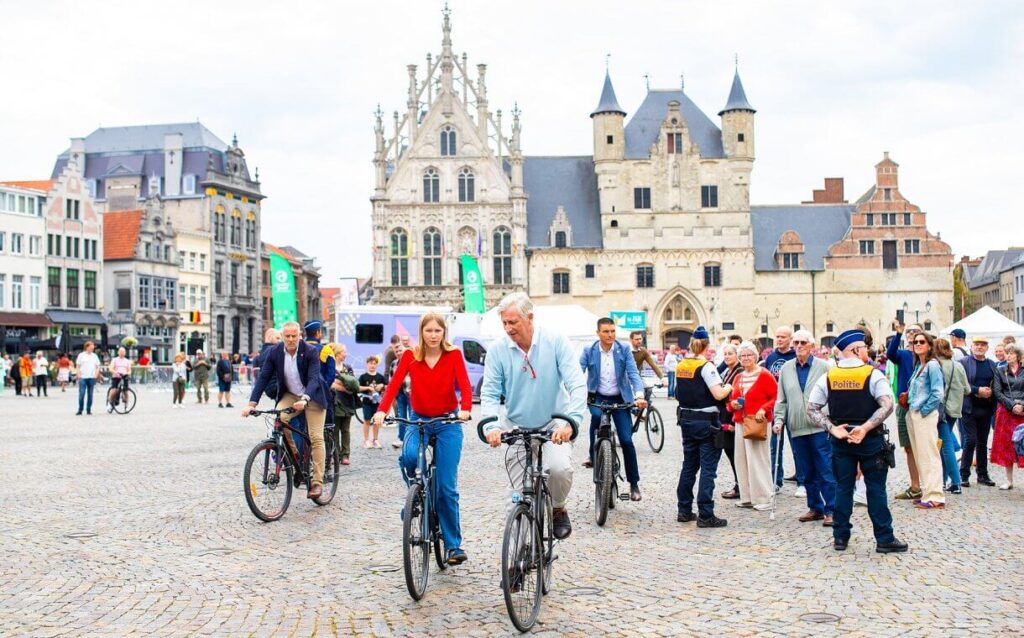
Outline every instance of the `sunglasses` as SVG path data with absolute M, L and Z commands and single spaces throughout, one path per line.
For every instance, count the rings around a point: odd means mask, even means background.
M 913 345 L 927 345 L 927 340 L 916 340 L 912 341 Z

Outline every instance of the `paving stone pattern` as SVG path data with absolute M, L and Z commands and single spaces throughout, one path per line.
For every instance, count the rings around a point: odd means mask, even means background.
M 401 570 L 399 507 L 405 497 L 394 449 L 364 450 L 360 432 L 353 432 L 354 455 L 333 505 L 317 509 L 298 491 L 284 520 L 265 525 L 251 515 L 243 498 L 241 474 L 247 452 L 266 434 L 262 419 L 241 420 L 237 411 L 190 403 L 171 410 L 169 394 L 142 389 L 137 409 L 130 415 L 73 416 L 75 395 L 51 392 L 50 398 L 16 398 L 8 388 L 0 396 L 0 636 L 181 635 L 254 636 L 485 636 L 513 634 L 501 595 L 498 568 L 506 486 L 501 452 L 484 447 L 467 425 L 460 473 L 462 525 L 470 562 L 441 574 L 432 571 L 427 595 L 419 604 L 408 598 Z M 1021 635 L 1024 510 L 1024 488 L 1008 493 L 976 486 L 950 498 L 946 511 L 916 511 L 905 501 L 892 501 L 897 535 L 912 545 L 907 555 L 876 555 L 865 508 L 856 508 L 853 540 L 846 554 L 832 551 L 830 530 L 795 520 L 806 508 L 789 483 L 779 500 L 777 519 L 718 500 L 718 514 L 730 520 L 726 529 L 706 530 L 675 522 L 675 487 L 682 456 L 678 430 L 670 425 L 665 450 L 657 455 L 638 439 L 644 501 L 618 504 L 604 529 L 593 524 L 592 483 L 582 466 L 584 444 L 575 445 L 576 481 L 570 502 L 575 533 L 560 548 L 554 591 L 546 598 L 535 636 L 952 636 Z M 891 495 L 907 485 L 902 462 L 888 482 Z M 718 492 L 731 486 L 727 459 L 722 458 Z M 393 428 L 381 433 L 386 445 L 396 436 Z M 671 403 L 661 399 L 662 413 L 671 413 Z

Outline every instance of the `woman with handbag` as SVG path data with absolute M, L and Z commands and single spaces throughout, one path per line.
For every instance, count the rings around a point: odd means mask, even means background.
M 912 502 L 917 509 L 941 509 L 945 507 L 945 497 L 943 492 L 942 465 L 938 447 L 938 425 L 942 418 L 942 404 L 944 396 L 944 384 L 941 366 L 936 358 L 934 339 L 929 333 L 921 332 L 915 334 L 911 342 L 914 355 L 915 366 L 908 385 L 908 395 L 907 428 L 920 479 L 922 496 Z
M 752 343 L 746 340 L 737 347 L 739 360 L 742 370 L 738 375 L 730 398 L 729 407 L 732 412 L 735 429 L 735 459 L 739 483 L 740 501 L 736 506 L 769 511 L 774 488 L 769 448 L 767 440 L 768 424 L 772 421 L 778 390 L 777 382 L 772 374 L 759 365 L 757 347 Z

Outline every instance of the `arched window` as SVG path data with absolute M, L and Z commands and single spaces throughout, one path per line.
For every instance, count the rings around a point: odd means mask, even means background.
M 391 260 L 391 286 L 408 286 L 408 236 L 405 230 L 399 228 L 392 231 L 391 236 L 391 248 L 390 252 Z
M 566 231 L 557 231 L 555 234 L 555 248 L 564 248 L 567 246 Z
M 453 127 L 449 126 L 446 126 L 442 128 L 440 135 L 440 142 L 441 156 L 454 156 L 456 153 L 456 133 Z
M 423 177 L 423 201 L 426 203 L 437 203 L 439 200 L 439 175 L 436 169 L 431 167 L 426 170 Z
M 468 167 L 462 169 L 459 174 L 458 179 L 459 202 L 475 202 L 475 180 L 473 172 Z
M 441 286 L 442 239 L 440 231 L 432 227 L 423 232 L 423 284 L 427 286 Z
M 505 227 L 499 227 L 494 231 L 492 239 L 493 257 L 494 283 L 500 285 L 507 285 L 512 283 L 512 275 L 511 271 L 512 259 L 511 232 Z

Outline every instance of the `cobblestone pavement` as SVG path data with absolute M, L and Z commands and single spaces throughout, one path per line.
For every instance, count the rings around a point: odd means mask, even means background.
M 334 504 L 316 509 L 299 491 L 283 521 L 261 524 L 246 508 L 240 480 L 246 453 L 266 433 L 261 421 L 210 405 L 170 409 L 170 394 L 144 390 L 132 415 L 73 416 L 73 393 L 29 400 L 12 396 L 8 388 L 0 397 L 0 513 L 0 635 L 90 635 L 379 636 L 506 635 L 514 631 L 505 612 L 497 570 L 506 490 L 500 452 L 485 448 L 467 426 L 461 473 L 462 521 L 470 563 L 432 576 L 426 598 L 417 604 L 407 596 L 401 569 L 399 508 L 405 491 L 396 471 L 396 450 L 356 450 Z M 833 552 L 828 529 L 795 521 L 806 510 L 789 483 L 779 500 L 777 520 L 718 501 L 718 513 L 730 520 L 727 529 L 705 530 L 675 522 L 675 486 L 682 455 L 677 429 L 671 426 L 664 452 L 656 454 L 638 440 L 644 501 L 619 504 L 604 529 L 595 526 L 583 444 L 575 446 L 576 482 L 570 501 L 575 533 L 560 548 L 555 590 L 545 600 L 537 635 L 936 636 L 1021 635 L 1021 540 L 1024 529 L 1024 492 L 971 487 L 944 511 L 920 512 L 901 501 L 892 503 L 897 534 L 912 545 L 907 555 L 876 555 L 865 509 L 857 507 L 853 540 L 846 554 Z M 890 494 L 906 486 L 902 464 L 889 483 Z M 832 614 L 832 622 L 814 623 L 807 614 Z M 381 438 L 389 444 L 396 432 L 387 429 Z

